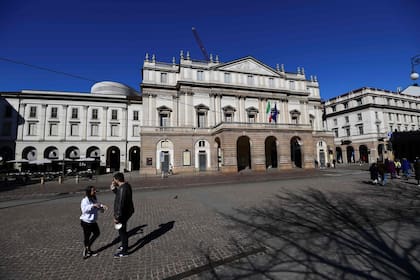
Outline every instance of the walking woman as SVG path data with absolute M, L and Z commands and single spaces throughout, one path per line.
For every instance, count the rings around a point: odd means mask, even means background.
M 95 256 L 98 254 L 91 250 L 91 246 L 98 237 L 100 235 L 100 231 L 97 223 L 98 211 L 102 212 L 109 208 L 105 205 L 97 202 L 96 193 L 96 188 L 93 186 L 88 186 L 85 191 L 85 196 L 81 202 L 81 209 L 82 215 L 80 216 L 81 224 L 83 229 L 84 237 L 84 242 L 83 257 L 87 258 L 91 256 Z

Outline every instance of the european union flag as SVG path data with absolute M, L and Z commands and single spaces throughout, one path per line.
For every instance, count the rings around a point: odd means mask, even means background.
M 275 104 L 275 106 L 273 110 L 272 111 L 272 115 L 271 117 L 272 119 L 276 124 L 277 120 L 278 112 L 277 108 L 277 104 Z

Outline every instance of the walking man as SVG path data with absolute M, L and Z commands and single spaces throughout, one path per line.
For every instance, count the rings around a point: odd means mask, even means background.
M 134 207 L 132 199 L 132 190 L 131 185 L 125 182 L 123 173 L 119 172 L 113 176 L 113 178 L 111 186 L 111 190 L 115 193 L 114 208 L 114 222 L 119 231 L 119 235 L 121 240 L 121 245 L 118 249 L 118 253 L 114 254 L 114 258 L 124 257 L 128 255 L 128 243 L 127 222 L 134 212 Z

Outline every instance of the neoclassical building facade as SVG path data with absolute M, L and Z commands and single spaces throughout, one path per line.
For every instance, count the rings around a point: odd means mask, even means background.
M 142 71 L 143 77 L 141 85 L 143 105 L 143 124 L 140 130 L 141 146 L 141 172 L 152 174 L 173 167 L 176 172 L 209 171 L 235 172 L 247 169 L 258 170 L 295 168 L 313 168 L 315 160 L 325 165 L 329 162 L 333 144 L 333 135 L 323 129 L 319 85 L 315 77 L 306 78 L 303 68 L 294 73 L 286 72 L 283 65 L 272 68 L 252 57 L 247 57 L 224 63 L 219 62 L 218 58 L 208 61 L 196 61 L 181 52 L 178 64 L 174 58 L 172 63 L 157 62 L 155 56 L 146 56 Z
M 323 127 L 319 84 L 315 76 L 307 78 L 303 68 L 298 68 L 296 72 L 286 72 L 283 65 L 272 68 L 250 56 L 223 63 L 216 59 L 208 61 L 197 61 L 181 53 L 180 58 L 169 63 L 157 62 L 155 56 L 145 58 L 142 69 L 141 94 L 126 86 L 113 82 L 101 82 L 93 85 L 90 93 L 80 93 L 25 90 L 18 92 L 0 92 L 0 155 L 4 162 L 13 160 L 22 164 L 58 164 L 64 161 L 66 166 L 81 168 L 87 164 L 95 164 L 94 168 L 101 167 L 107 171 L 138 170 L 143 174 L 159 174 L 170 169 L 177 173 L 214 171 L 235 172 L 248 169 L 255 170 L 301 168 L 313 168 L 315 160 L 321 165 L 327 165 L 332 159 L 334 144 L 333 134 Z
M 128 170 L 139 170 L 140 148 L 139 133 L 142 112 L 140 95 L 131 88 L 115 82 L 100 82 L 93 86 L 90 93 L 76 93 L 66 92 L 25 90 L 20 92 L 0 92 L 0 113 L 2 117 L 0 123 L 0 155 L 5 162 L 13 160 L 22 165 L 41 165 L 47 163 L 54 170 L 61 169 L 64 160 L 66 168 L 81 169 L 87 165 L 95 169 L 102 167 L 105 171 Z
M 374 88 L 364 87 L 327 100 L 324 104 L 326 112 L 326 128 L 334 133 L 335 157 L 338 162 L 348 163 L 355 162 L 371 162 L 388 158 L 393 158 L 392 152 L 392 148 L 389 144 L 389 139 L 393 131 L 414 131 L 420 129 L 420 96 L 410 91 L 396 92 Z

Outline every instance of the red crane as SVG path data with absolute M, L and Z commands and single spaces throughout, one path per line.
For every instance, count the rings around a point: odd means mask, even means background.
M 202 53 L 206 61 L 210 61 L 209 55 L 208 54 L 201 40 L 195 27 L 192 27 L 192 31 L 196 41 L 199 46 Z

